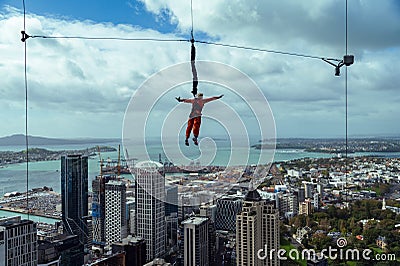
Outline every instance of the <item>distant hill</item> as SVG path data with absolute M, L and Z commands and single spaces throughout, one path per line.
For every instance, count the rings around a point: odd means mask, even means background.
M 105 138 L 97 138 L 75 139 L 69 139 L 51 138 L 35 136 L 28 136 L 28 141 L 30 146 L 35 145 L 63 145 L 86 144 L 96 144 L 112 142 L 117 142 L 121 139 Z M 15 134 L 15 135 L 3 137 L 0 138 L 0 146 L 12 146 L 25 145 L 25 135 L 21 134 Z

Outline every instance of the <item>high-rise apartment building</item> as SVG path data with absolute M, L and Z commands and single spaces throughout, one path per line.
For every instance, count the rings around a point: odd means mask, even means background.
M 165 183 L 164 176 L 159 171 L 162 165 L 156 162 L 150 161 L 138 162 L 135 167 L 136 179 L 136 227 L 137 237 L 144 238 L 146 243 L 147 261 L 153 260 L 155 258 L 163 256 L 165 252 L 166 235 L 165 212 Z
M 209 223 L 209 219 L 206 217 L 192 217 L 182 222 L 184 229 L 184 265 L 189 266 L 209 266 L 209 246 L 208 248 L 209 240 L 209 229 L 208 227 Z
M 308 216 L 309 215 L 313 213 L 313 207 L 312 203 L 313 203 L 311 199 L 307 199 L 303 202 L 299 203 L 299 214 L 301 215 L 303 214 Z
M 115 180 L 109 180 L 105 185 L 105 229 L 106 243 L 109 245 L 116 242 L 121 241 L 122 239 L 127 237 L 127 233 L 128 227 L 126 213 L 126 186 L 124 182 Z
M 299 206 L 298 201 L 296 195 L 289 193 L 279 193 L 277 199 L 279 212 L 281 217 L 289 218 L 298 214 L 298 208 Z
M 37 249 L 37 232 L 36 225 L 33 221 L 27 220 L 21 220 L 21 216 L 17 216 L 13 217 L 5 218 L 0 219 L 0 266 L 11 266 L 15 265 L 22 266 L 36 266 L 38 262 Z
M 96 177 L 92 182 L 92 217 L 93 239 L 93 243 L 100 245 L 105 245 L 106 240 L 105 239 L 105 184 L 110 180 L 111 176 L 105 176 L 101 175 Z
M 223 230 L 228 231 L 235 232 L 236 228 L 236 216 L 242 209 L 243 195 L 229 195 L 221 198 L 217 199 L 216 206 L 216 215 L 215 226 L 217 230 Z
M 304 183 L 305 194 L 305 198 L 312 198 L 314 193 L 314 187 L 313 183 L 305 182 L 307 183 Z
M 236 248 L 237 266 L 243 266 L 247 265 L 250 266 L 269 265 L 274 266 L 279 265 L 279 262 L 276 251 L 271 258 L 270 255 L 272 249 L 279 250 L 279 216 L 278 211 L 275 206 L 275 202 L 263 200 L 257 190 L 250 190 L 246 196 L 243 203 L 242 212 L 237 215 L 236 226 Z
M 91 240 L 89 237 L 89 232 L 87 223 L 88 211 L 88 157 L 81 155 L 67 155 L 61 157 L 61 183 L 62 205 L 62 218 L 64 231 L 71 235 L 77 235 L 81 244 L 87 248 Z M 77 265 L 81 265 L 84 263 L 83 248 L 82 249 L 82 253 L 81 260 L 76 262 Z

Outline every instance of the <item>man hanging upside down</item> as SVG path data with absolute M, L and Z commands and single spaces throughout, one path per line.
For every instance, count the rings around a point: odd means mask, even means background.
M 190 113 L 188 122 L 186 130 L 186 134 L 185 145 L 189 147 L 189 143 L 188 140 L 190 136 L 192 129 L 193 131 L 193 140 L 195 145 L 198 145 L 198 139 L 201 121 L 202 110 L 204 106 L 204 104 L 209 102 L 215 100 L 219 99 L 223 97 L 223 95 L 203 99 L 203 95 L 202 93 L 198 93 L 195 98 L 191 99 L 182 99 L 179 97 L 176 98 L 178 102 L 191 103 L 192 105 L 191 113 Z

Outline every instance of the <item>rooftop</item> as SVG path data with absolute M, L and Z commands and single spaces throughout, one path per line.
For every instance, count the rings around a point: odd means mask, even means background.
M 189 218 L 182 222 L 182 224 L 190 224 L 199 225 L 208 220 L 208 218 L 202 217 L 192 217 L 190 218 Z

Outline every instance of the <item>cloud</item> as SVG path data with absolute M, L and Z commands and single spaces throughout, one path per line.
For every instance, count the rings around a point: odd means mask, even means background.
M 88 131 L 82 135 L 99 134 L 96 125 L 87 125 L 89 121 L 112 126 L 114 130 L 108 130 L 108 136 L 119 136 L 121 129 L 114 125 L 122 124 L 123 114 L 131 96 L 140 85 L 153 74 L 168 66 L 189 60 L 190 43 L 182 42 L 173 43 L 64 39 L 48 39 L 32 38 L 27 41 L 28 61 L 29 106 L 42 117 L 54 122 L 58 116 L 67 122 L 75 119 L 76 127 Z M 240 1 L 193 1 L 195 37 L 231 44 L 248 46 L 313 55 L 341 58 L 344 54 L 345 29 L 344 4 L 334 0 L 320 1 Z M 278 136 L 286 136 L 319 132 L 324 135 L 339 135 L 343 130 L 344 86 L 345 70 L 343 66 L 341 77 L 334 77 L 334 68 L 321 60 L 213 46 L 197 43 L 197 59 L 221 62 L 237 68 L 254 80 L 264 93 L 276 117 Z M 372 131 L 370 125 L 380 125 L 373 132 L 380 130 L 384 133 L 400 133 L 400 127 L 397 122 L 400 111 L 397 107 L 399 98 L 400 70 L 400 14 L 398 4 L 394 1 L 361 1 L 349 1 L 349 53 L 354 54 L 357 61 L 348 70 L 349 111 L 357 120 L 355 131 Z M 159 18 L 159 23 L 169 23 L 176 28 L 169 33 L 162 33 L 136 25 L 120 24 L 44 16 L 33 14 L 27 15 L 27 32 L 34 35 L 148 38 L 176 39 L 189 36 L 191 26 L 190 1 L 165 1 L 143 0 L 139 3 L 129 2 L 133 8 L 140 4 Z M 24 101 L 23 58 L 23 46 L 19 33 L 23 24 L 21 11 L 5 5 L 0 12 L 0 76 L 0 101 L 4 110 L 3 117 L 23 113 Z M 32 127 L 40 134 L 46 135 L 46 131 L 31 123 Z M 85 113 L 88 120 L 79 119 L 78 113 Z M 319 121 L 318 126 L 307 128 L 312 121 Z M 303 129 L 293 130 L 292 125 L 307 126 Z M 8 135 L 8 129 L 2 129 L 0 135 Z M 24 127 L 15 125 L 12 132 Z M 320 128 L 330 128 L 326 132 Z

